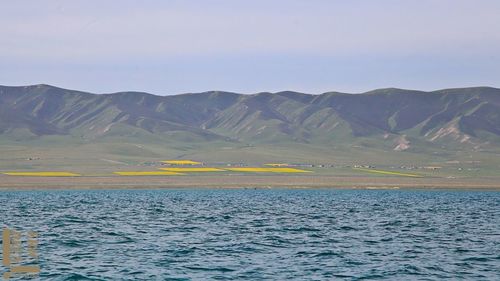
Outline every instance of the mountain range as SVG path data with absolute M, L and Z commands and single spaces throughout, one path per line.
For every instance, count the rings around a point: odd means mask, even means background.
M 163 96 L 159 96 L 141 92 L 121 92 L 109 94 L 97 94 L 65 89 L 47 85 L 27 86 L 0 86 L 0 141 L 13 142 L 34 142 L 56 136 L 83 143 L 102 142 L 125 142 L 166 144 L 202 144 L 215 142 L 236 145 L 275 145 L 300 144 L 326 148 L 341 146 L 378 148 L 382 150 L 399 152 L 410 151 L 417 152 L 429 149 L 482 150 L 497 150 L 500 146 L 500 89 L 483 87 L 447 89 L 429 92 L 391 88 L 375 90 L 359 94 L 332 92 L 316 95 L 287 91 L 273 93 L 241 94 L 219 91 Z

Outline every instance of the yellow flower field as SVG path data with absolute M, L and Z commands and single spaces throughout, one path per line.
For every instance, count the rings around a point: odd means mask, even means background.
M 159 168 L 162 170 L 174 172 L 217 172 L 226 171 L 223 169 L 207 167 L 196 167 L 190 168 L 192 167 L 188 167 L 184 168 Z
M 312 171 L 310 171 L 293 168 L 272 168 L 252 167 L 242 167 L 240 168 L 226 168 L 227 170 L 239 172 L 250 172 L 279 173 L 308 173 Z
M 263 165 L 266 165 L 264 166 L 279 167 L 286 167 L 290 165 L 286 163 L 267 163 Z
M 204 163 L 190 160 L 167 160 L 165 161 L 160 161 L 163 163 L 174 165 L 200 165 Z
M 354 168 L 352 169 L 357 170 L 372 173 L 381 174 L 392 175 L 410 177 L 419 177 L 419 178 L 423 177 L 422 175 L 406 173 L 395 172 L 391 171 L 378 170 L 372 169 L 358 168 Z
M 16 176 L 26 176 L 45 177 L 72 177 L 81 176 L 80 174 L 68 172 L 6 172 L 5 175 Z
M 124 171 L 122 172 L 115 172 L 113 173 L 118 175 L 125 176 L 164 176 L 179 175 L 183 175 L 185 174 L 175 172 L 163 171 Z

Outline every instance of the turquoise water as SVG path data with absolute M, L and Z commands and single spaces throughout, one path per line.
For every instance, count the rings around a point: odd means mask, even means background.
M 458 280 L 500 280 L 500 192 L 342 190 L 199 190 L 76 191 L 52 191 L 0 192 L 1 224 L 23 231 L 32 230 L 39 233 L 38 249 L 42 280 L 338 280 Z

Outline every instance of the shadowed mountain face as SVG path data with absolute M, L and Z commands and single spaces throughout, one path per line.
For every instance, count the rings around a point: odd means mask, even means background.
M 500 89 L 481 87 L 422 92 L 397 89 L 382 89 L 361 94 L 327 93 L 320 95 L 311 95 L 293 92 L 265 93 L 246 95 L 224 92 L 210 92 L 169 96 L 158 96 L 137 92 L 124 92 L 100 95 L 63 89 L 45 85 L 10 87 L 0 86 L 0 138 L 33 139 L 50 135 L 66 135 L 90 141 L 112 137 L 135 138 L 144 141 L 167 141 L 197 142 L 216 141 L 250 143 L 304 143 L 322 145 L 331 145 L 337 143 L 352 143 L 360 139 L 385 143 L 395 150 L 406 150 L 418 145 L 443 143 L 477 147 L 500 144 Z

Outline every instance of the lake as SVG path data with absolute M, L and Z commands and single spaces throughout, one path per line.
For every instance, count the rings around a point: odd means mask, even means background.
M 244 189 L 187 189 L 183 190 L 93 190 L 0 192 L 1 222 L 3 226 L 24 232 L 32 230 L 38 234 L 38 262 L 41 268 L 40 279 L 47 280 L 335 280 L 434 280 L 449 279 L 500 280 L 500 192 L 475 191 L 367 190 L 303 190 L 281 189 L 262 190 Z

